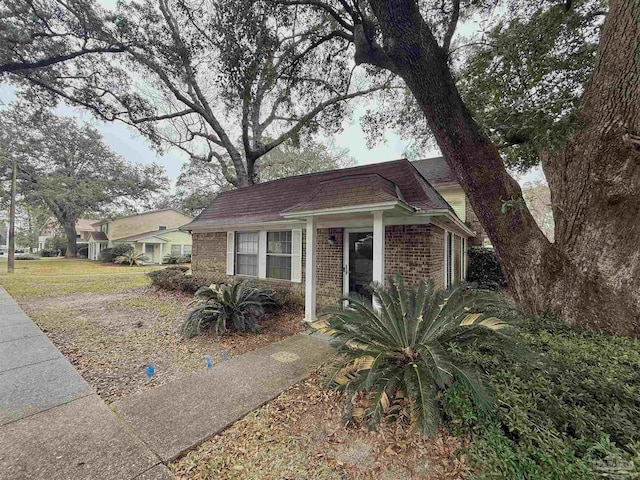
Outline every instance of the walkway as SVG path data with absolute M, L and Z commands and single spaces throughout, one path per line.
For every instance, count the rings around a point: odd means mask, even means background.
M 152 452 L 125 427 L 65 358 L 20 308 L 16 302 L 0 286 L 0 479 L 78 479 L 82 478 L 103 479 L 171 479 L 169 471 Z
M 184 377 L 178 380 L 121 400 L 112 405 L 115 413 L 103 402 L 66 359 L 20 308 L 16 302 L 0 286 L 0 479 L 44 479 L 49 480 L 78 478 L 159 480 L 173 478 L 164 464 L 209 438 L 307 376 L 332 354 L 326 341 L 305 335 L 297 335 Z

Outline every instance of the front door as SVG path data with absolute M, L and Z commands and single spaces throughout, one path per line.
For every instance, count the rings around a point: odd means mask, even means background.
M 369 300 L 372 298 L 368 288 L 373 280 L 373 232 L 369 231 L 347 231 L 345 233 L 346 239 L 344 251 L 344 272 L 345 276 L 344 281 L 344 293 L 348 295 L 358 295 Z
M 144 245 L 144 249 L 143 254 L 147 257 L 146 260 L 147 263 L 154 263 L 154 255 L 155 245 L 146 243 Z

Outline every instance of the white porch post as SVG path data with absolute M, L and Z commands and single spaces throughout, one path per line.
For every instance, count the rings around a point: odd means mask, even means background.
M 164 244 L 160 243 L 160 259 L 159 263 L 162 264 L 163 262 L 163 245 Z
M 306 244 L 305 285 L 305 319 L 308 323 L 314 321 L 316 317 L 316 221 L 315 217 L 309 217 L 306 221 Z
M 373 217 L 373 281 L 378 283 L 384 286 L 385 280 L 384 264 L 385 262 L 385 229 L 383 216 L 383 212 L 374 212 Z M 374 300 L 374 307 L 377 307 L 375 299 Z
M 146 256 L 146 244 L 144 241 L 142 244 L 142 252 L 143 256 Z M 134 244 L 134 248 L 135 250 L 135 246 Z M 152 259 L 151 260 L 152 262 Z

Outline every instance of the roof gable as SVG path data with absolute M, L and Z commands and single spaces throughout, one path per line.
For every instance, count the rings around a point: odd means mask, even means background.
M 431 185 L 418 172 L 407 159 L 284 178 L 220 193 L 213 202 L 191 223 L 186 228 L 201 225 L 211 225 L 246 224 L 282 220 L 281 213 L 305 205 L 317 207 L 321 205 L 341 206 L 349 205 L 349 201 L 357 201 L 357 193 L 368 196 L 367 200 L 380 199 L 379 201 L 403 201 L 410 206 L 423 210 L 450 210 L 450 207 Z

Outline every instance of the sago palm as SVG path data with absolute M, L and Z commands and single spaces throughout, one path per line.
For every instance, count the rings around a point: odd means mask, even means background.
M 122 255 L 117 256 L 114 260 L 115 263 L 122 264 L 127 264 L 130 266 L 137 266 L 142 264 L 149 259 L 142 253 L 130 252 Z
M 182 335 L 188 338 L 199 334 L 203 328 L 210 327 L 216 332 L 223 333 L 232 328 L 238 331 L 256 331 L 259 317 L 264 314 L 266 309 L 279 306 L 279 302 L 274 296 L 272 292 L 261 287 L 252 284 L 250 280 L 244 280 L 225 285 L 213 285 L 202 287 L 195 293 L 194 307 L 188 314 L 180 330 Z
M 406 287 L 400 276 L 388 277 L 389 289 L 375 283 L 371 287 L 375 308 L 371 303 L 360 298 L 349 298 L 347 302 L 326 310 L 328 320 L 317 321 L 312 326 L 334 337 L 334 347 L 348 359 L 335 374 L 332 381 L 335 387 L 355 394 L 363 391 L 369 393 L 370 403 L 362 414 L 367 416 L 371 424 L 377 423 L 384 414 L 392 411 L 394 403 L 409 403 L 412 419 L 426 433 L 433 433 L 439 424 L 442 393 L 457 381 L 464 386 L 477 408 L 482 409 L 490 405 L 490 398 L 477 373 L 459 361 L 454 350 L 498 336 L 507 339 L 506 323 L 482 312 L 500 302 L 495 295 L 469 291 L 459 287 L 447 292 L 437 289 L 433 281 L 422 281 L 411 288 Z

